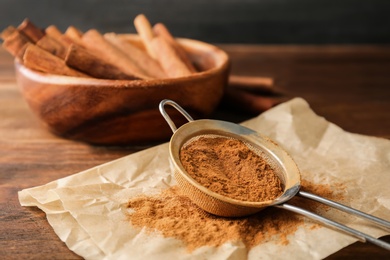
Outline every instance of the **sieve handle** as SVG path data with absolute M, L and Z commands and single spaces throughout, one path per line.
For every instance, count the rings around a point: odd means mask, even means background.
M 351 228 L 342 224 L 321 216 L 309 211 L 293 205 L 284 203 L 279 205 L 273 205 L 276 207 L 285 209 L 305 216 L 312 219 L 320 222 L 331 228 L 338 230 L 355 237 L 362 242 L 369 242 L 385 249 L 390 250 L 390 244 L 386 242 L 359 231 Z
M 170 127 L 173 133 L 177 130 L 177 127 L 176 126 L 165 110 L 165 105 L 169 105 L 173 107 L 181 113 L 189 122 L 194 121 L 192 117 L 179 105 L 175 102 L 171 100 L 167 99 L 165 99 L 160 102 L 159 107 L 160 112 Z
M 365 219 L 390 230 L 390 222 L 388 221 L 374 216 L 355 209 L 339 203 L 319 196 L 314 194 L 302 191 L 299 191 L 298 194 L 299 196 L 313 200 L 324 204 L 342 211 L 346 212 Z

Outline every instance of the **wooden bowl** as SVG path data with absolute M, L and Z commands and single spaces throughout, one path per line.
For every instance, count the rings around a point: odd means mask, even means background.
M 228 78 L 229 68 L 228 54 L 215 46 L 199 41 L 188 39 L 179 39 L 179 41 L 188 51 L 192 60 L 201 71 L 187 77 L 163 79 L 141 80 L 110 80 L 72 77 L 41 73 L 27 68 L 15 60 L 17 81 L 24 97 L 32 111 L 37 115 L 50 131 L 60 136 L 93 144 L 116 145 L 148 144 L 167 140 L 173 134 L 158 110 L 159 102 L 164 99 L 170 99 L 179 103 L 195 118 L 206 117 L 211 114 L 222 98 Z M 171 118 L 179 125 L 187 121 L 175 110 L 170 110 Z M 135 35 L 125 35 L 129 40 L 140 43 L 140 39 Z

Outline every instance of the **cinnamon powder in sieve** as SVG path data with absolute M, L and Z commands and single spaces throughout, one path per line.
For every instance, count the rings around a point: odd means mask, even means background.
M 180 159 L 184 168 L 191 177 L 195 179 L 198 183 L 212 191 L 230 198 L 246 201 L 252 201 L 254 202 L 272 200 L 280 196 L 283 192 L 282 183 L 271 165 L 257 153 L 252 150 L 243 142 L 237 139 L 215 136 L 210 137 L 202 136 L 190 141 L 183 146 L 180 151 Z
M 248 250 L 257 245 L 272 240 L 281 245 L 288 245 L 288 236 L 294 233 L 304 222 L 305 218 L 291 212 L 281 209 L 269 207 L 256 214 L 250 216 L 239 218 L 226 218 L 215 216 L 204 211 L 190 201 L 185 195 L 181 194 L 178 187 L 174 186 L 157 195 L 151 196 L 142 195 L 131 199 L 127 206 L 132 209 L 129 213 L 128 218 L 133 226 L 141 228 L 146 227 L 146 229 L 152 236 L 156 231 L 166 237 L 171 237 L 181 240 L 185 245 L 188 251 L 190 252 L 197 248 L 204 246 L 210 246 L 217 247 L 227 242 L 242 242 Z M 342 199 L 342 188 L 340 185 L 336 188 L 339 193 L 334 193 L 329 185 L 314 184 L 304 180 L 302 182 L 302 189 L 330 199 L 338 200 Z M 298 197 L 291 199 L 290 204 L 299 205 L 311 211 L 319 213 L 325 211 L 328 207 L 309 200 L 305 200 Z M 315 228 L 319 226 L 318 224 L 310 224 L 309 228 Z

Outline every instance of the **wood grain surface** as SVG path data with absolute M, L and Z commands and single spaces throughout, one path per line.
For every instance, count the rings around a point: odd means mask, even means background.
M 21 207 L 17 197 L 17 192 L 23 189 L 44 184 L 135 152 L 146 147 L 116 147 L 94 146 L 60 138 L 49 133 L 31 112 L 24 101 L 16 84 L 12 57 L 1 48 L 0 53 L 0 253 L 2 259 L 81 259 L 62 243 L 47 221 L 43 212 L 35 207 Z M 390 46 L 301 46 L 221 45 L 230 55 L 232 62 L 232 72 L 239 75 L 264 76 L 274 78 L 277 90 L 282 93 L 284 98 L 301 97 L 307 100 L 315 112 L 348 131 L 390 139 Z M 367 243 L 357 242 L 328 257 L 328 259 L 385 259 L 390 257 L 390 252 Z M 241 112 L 241 108 L 225 101 L 214 114 L 214 118 L 239 122 L 251 118 L 254 114 Z M 390 243 L 390 235 L 383 238 Z

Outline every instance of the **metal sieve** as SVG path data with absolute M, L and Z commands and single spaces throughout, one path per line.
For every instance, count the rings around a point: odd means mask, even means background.
M 169 145 L 170 160 L 174 168 L 174 175 L 181 190 L 190 200 L 204 210 L 212 214 L 224 217 L 238 217 L 253 214 L 269 206 L 281 208 L 300 214 L 322 223 L 332 228 L 343 232 L 353 236 L 363 242 L 367 241 L 384 248 L 390 251 L 390 244 L 354 229 L 306 210 L 287 203 L 286 202 L 295 196 L 305 197 L 368 220 L 389 230 L 390 226 L 390 222 L 365 213 L 341 204 L 307 192 L 300 191 L 300 172 L 296 164 L 292 158 L 281 146 L 271 139 L 257 132 L 243 126 L 229 122 L 209 119 L 193 120 L 191 116 L 180 106 L 174 101 L 165 99 L 160 102 L 159 109 L 162 115 L 169 125 L 173 132 Z M 188 143 L 200 137 L 201 136 L 213 138 L 218 136 L 237 139 L 241 141 L 245 144 L 253 151 L 259 155 L 269 163 L 282 182 L 283 188 L 283 193 L 276 199 L 269 201 L 262 201 L 256 202 L 233 199 L 214 192 L 201 185 L 186 172 L 180 160 L 180 149 Z M 178 129 L 165 110 L 165 105 L 170 105 L 181 113 L 189 122 L 184 124 Z

